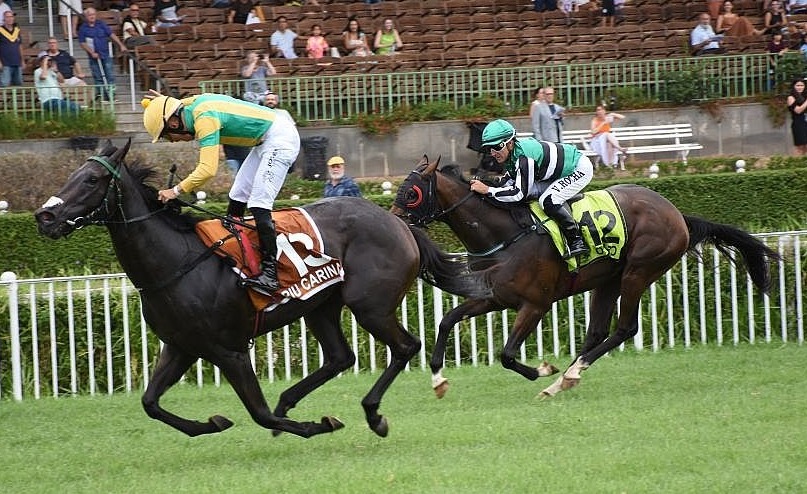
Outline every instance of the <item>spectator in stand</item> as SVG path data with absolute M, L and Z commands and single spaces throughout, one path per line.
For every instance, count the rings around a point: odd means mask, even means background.
M 38 60 L 39 67 L 34 71 L 34 83 L 41 106 L 45 111 L 59 113 L 70 113 L 75 114 L 79 112 L 80 108 L 78 104 L 64 98 L 60 85 L 64 81 L 64 77 L 59 73 L 58 68 L 54 60 L 49 55 L 41 55 Z
M 344 48 L 349 56 L 368 56 L 373 54 L 369 46 L 366 35 L 361 28 L 359 23 L 355 16 L 351 16 L 342 34 L 343 44 Z
M 333 156 L 327 162 L 329 178 L 326 182 L 324 188 L 324 197 L 338 197 L 342 196 L 357 197 L 362 197 L 359 187 L 353 179 L 345 174 L 345 160 L 340 156 Z
M 763 17 L 764 30 L 764 34 L 770 35 L 777 31 L 785 33 L 784 32 L 788 23 L 787 17 L 782 7 L 782 3 L 777 0 L 771 2 L 770 7 L 765 13 Z
M 288 19 L 284 16 L 277 17 L 277 30 L 273 32 L 270 38 L 270 52 L 272 56 L 290 59 L 298 58 L 294 48 L 294 41 L 298 36 L 295 32 L 288 28 Z
M 241 75 L 245 80 L 245 91 L 243 95 L 243 99 L 252 103 L 261 104 L 268 92 L 266 77 L 276 75 L 276 70 L 269 60 L 268 55 L 262 55 L 256 51 L 248 52 L 246 63 L 241 69 Z
M 108 101 L 112 100 L 106 85 L 115 86 L 115 75 L 112 55 L 109 50 L 109 40 L 114 41 L 123 53 L 127 53 L 128 49 L 103 21 L 97 20 L 97 11 L 91 7 L 84 10 L 85 22 L 79 27 L 79 43 L 88 55 L 91 70 L 96 87 L 96 97 Z
M 615 120 L 619 120 L 624 119 L 624 115 L 612 112 L 607 114 L 604 105 L 597 105 L 595 116 L 592 118 L 590 128 L 592 136 L 590 146 L 598 155 L 602 164 L 609 167 L 615 167 L 619 164 L 621 169 L 624 169 L 624 161 L 620 161 L 619 157 L 621 152 L 623 159 L 627 149 L 621 147 L 618 141 L 611 131 L 611 127 Z
M 614 27 L 615 4 L 614 0 L 601 0 L 601 12 L 602 14 L 601 27 Z
M 793 44 L 792 47 L 802 53 L 803 57 L 804 55 L 807 60 L 807 22 L 804 23 L 798 26 L 798 30 L 796 34 L 796 43 Z
M 324 57 L 328 52 L 329 46 L 326 40 L 322 35 L 321 26 L 318 24 L 314 24 L 311 29 L 312 29 L 311 34 L 308 38 L 306 45 L 306 52 L 309 58 L 316 59 Z
M 47 43 L 47 49 L 39 53 L 39 57 L 46 55 L 50 57 L 56 64 L 58 71 L 63 78 L 62 85 L 66 87 L 75 87 L 87 85 L 83 78 L 86 77 L 78 61 L 67 52 L 63 50 L 59 49 L 57 37 L 49 37 Z
M 720 54 L 726 51 L 720 47 L 719 40 L 721 38 L 717 37 L 710 23 L 711 19 L 709 13 L 702 13 L 699 17 L 699 23 L 692 31 L 690 37 L 690 44 L 693 56 L 697 56 L 715 54 Z
M 184 17 L 177 14 L 180 8 L 177 0 L 155 0 L 153 8 L 156 27 L 174 27 L 180 25 Z
M 539 109 L 540 105 L 545 103 L 544 87 L 537 87 L 534 92 L 534 99 L 530 106 L 529 113 L 533 134 L 536 140 L 541 140 Z
M 534 0 L 534 10 L 538 12 L 548 11 L 552 11 L 557 10 L 557 0 Z
M 779 55 L 788 52 L 789 50 L 784 42 L 782 33 L 778 32 L 773 34 L 771 39 L 767 47 L 768 53 L 775 55 Z M 772 65 L 776 66 L 776 61 L 778 58 L 778 56 L 772 56 L 771 59 L 772 61 Z
M 136 2 L 129 5 L 128 14 L 124 19 L 122 25 L 122 36 L 124 44 L 130 49 L 140 45 L 155 44 L 154 38 L 146 34 L 149 28 L 148 23 L 140 18 L 140 6 Z
M 538 105 L 532 119 L 534 123 L 537 119 L 537 126 L 533 123 L 533 132 L 536 140 L 557 143 L 562 143 L 563 118 L 565 109 L 560 105 L 554 103 L 554 97 L 555 93 L 553 87 L 548 86 L 544 88 L 544 102 Z
M 392 19 L 385 19 L 383 23 L 383 27 L 377 31 L 374 42 L 374 46 L 377 55 L 393 55 L 396 51 L 401 49 L 403 46 L 398 30 L 394 26 Z
M 255 4 L 250 0 L 233 0 L 230 4 L 228 15 L 228 23 L 246 24 L 250 14 L 255 11 Z
M 63 33 L 64 40 L 68 40 L 72 34 L 73 39 L 77 37 L 79 18 L 82 11 L 82 4 L 81 0 L 63 0 L 58 3 L 58 14 L 59 12 L 61 26 Z M 70 32 L 68 26 L 68 12 L 71 15 Z M 71 8 L 73 12 L 69 12 Z
M 733 11 L 733 3 L 729 0 L 723 1 L 723 12 L 717 17 L 716 28 L 716 33 L 737 37 L 751 35 L 761 35 L 765 31 L 755 29 L 751 22 L 746 17 L 735 14 Z
M 15 14 L 9 10 L 3 13 L 2 25 L 0 25 L 0 87 L 17 86 L 21 86 L 23 83 L 22 73 L 25 68 L 25 63 L 22 45 L 22 34 L 20 28 L 15 22 Z
M 807 96 L 805 93 L 805 81 L 800 78 L 795 80 L 792 84 L 790 93 L 787 98 L 786 103 L 792 118 L 791 129 L 795 147 L 796 154 L 800 156 L 807 155 L 807 120 L 805 120 L 805 111 L 807 111 Z

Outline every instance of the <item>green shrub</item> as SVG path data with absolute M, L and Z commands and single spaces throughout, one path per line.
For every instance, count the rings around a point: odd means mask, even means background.
M 701 216 L 710 220 L 760 231 L 781 229 L 785 225 L 791 225 L 807 218 L 807 207 L 797 191 L 807 190 L 807 176 L 802 168 L 782 165 L 781 169 L 762 171 L 750 171 L 744 174 L 726 173 L 668 175 L 663 172 L 661 177 L 656 179 L 643 178 L 596 180 L 589 186 L 591 190 L 629 181 L 655 190 L 667 198 L 684 213 Z M 53 242 L 38 235 L 35 222 L 30 213 L 12 213 L 0 217 L 0 227 L 8 241 L 0 256 L 0 271 L 14 271 L 25 276 L 38 276 L 114 272 L 120 272 L 106 229 L 91 226 L 65 239 Z M 441 223 L 429 226 L 430 235 L 447 251 L 465 250 L 450 230 Z M 394 195 L 369 195 L 365 196 L 386 210 L 391 207 Z M 314 201 L 310 196 L 295 200 L 279 200 L 277 207 L 300 206 Z M 723 166 L 733 168 L 733 159 L 715 159 L 706 161 L 704 166 Z M 226 202 L 206 204 L 207 209 L 220 214 L 226 210 Z M 322 192 L 318 181 L 311 185 L 299 180 L 299 186 L 315 187 L 316 197 Z
M 108 112 L 86 110 L 76 114 L 38 113 L 32 116 L 14 116 L 4 113 L 3 124 L 0 128 L 0 139 L 11 140 L 62 137 L 70 137 L 88 135 L 100 136 L 113 134 L 116 128 L 115 115 Z

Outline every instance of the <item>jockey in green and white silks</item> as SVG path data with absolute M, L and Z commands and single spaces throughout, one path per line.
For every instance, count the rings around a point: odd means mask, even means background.
M 569 252 L 566 257 L 572 257 L 587 252 L 588 248 L 581 237 L 579 226 L 572 217 L 567 201 L 580 192 L 593 178 L 593 166 L 590 160 L 573 145 L 538 141 L 531 137 L 516 139 L 516 130 L 509 122 L 499 119 L 489 123 L 483 131 L 482 144 L 505 169 L 504 185 L 495 188 L 475 180 L 471 181 L 471 190 L 488 196 L 502 202 L 525 202 L 536 199 L 546 214 L 558 223 L 567 241 Z

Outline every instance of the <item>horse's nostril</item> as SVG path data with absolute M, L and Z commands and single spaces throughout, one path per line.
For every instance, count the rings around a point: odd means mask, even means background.
M 36 219 L 39 223 L 49 223 L 53 221 L 54 217 L 54 215 L 50 212 L 45 211 L 38 213 L 35 215 Z

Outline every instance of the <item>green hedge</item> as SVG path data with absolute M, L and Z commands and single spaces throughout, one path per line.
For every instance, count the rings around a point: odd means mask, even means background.
M 729 173 L 663 177 L 656 179 L 632 179 L 631 182 L 646 186 L 661 193 L 685 213 L 704 217 L 710 220 L 739 226 L 752 231 L 769 231 L 791 228 L 794 224 L 802 226 L 807 215 L 807 207 L 801 198 L 807 193 L 807 176 L 804 169 L 795 168 L 747 172 L 743 174 Z M 114 272 L 120 271 L 106 229 L 91 226 L 74 233 L 67 239 L 54 242 L 39 235 L 31 213 L 10 213 L 0 217 L 0 227 L 6 240 L 0 256 L 0 271 L 13 271 L 24 277 L 32 277 Z M 463 249 L 446 225 L 438 224 L 428 228 L 432 237 L 446 249 L 454 251 Z M 394 195 L 376 195 L 367 197 L 387 210 L 391 206 Z M 594 181 L 588 189 L 602 188 L 620 181 Z M 305 204 L 311 200 L 278 201 L 278 207 Z M 220 213 L 225 209 L 223 204 L 209 204 L 210 210 Z

